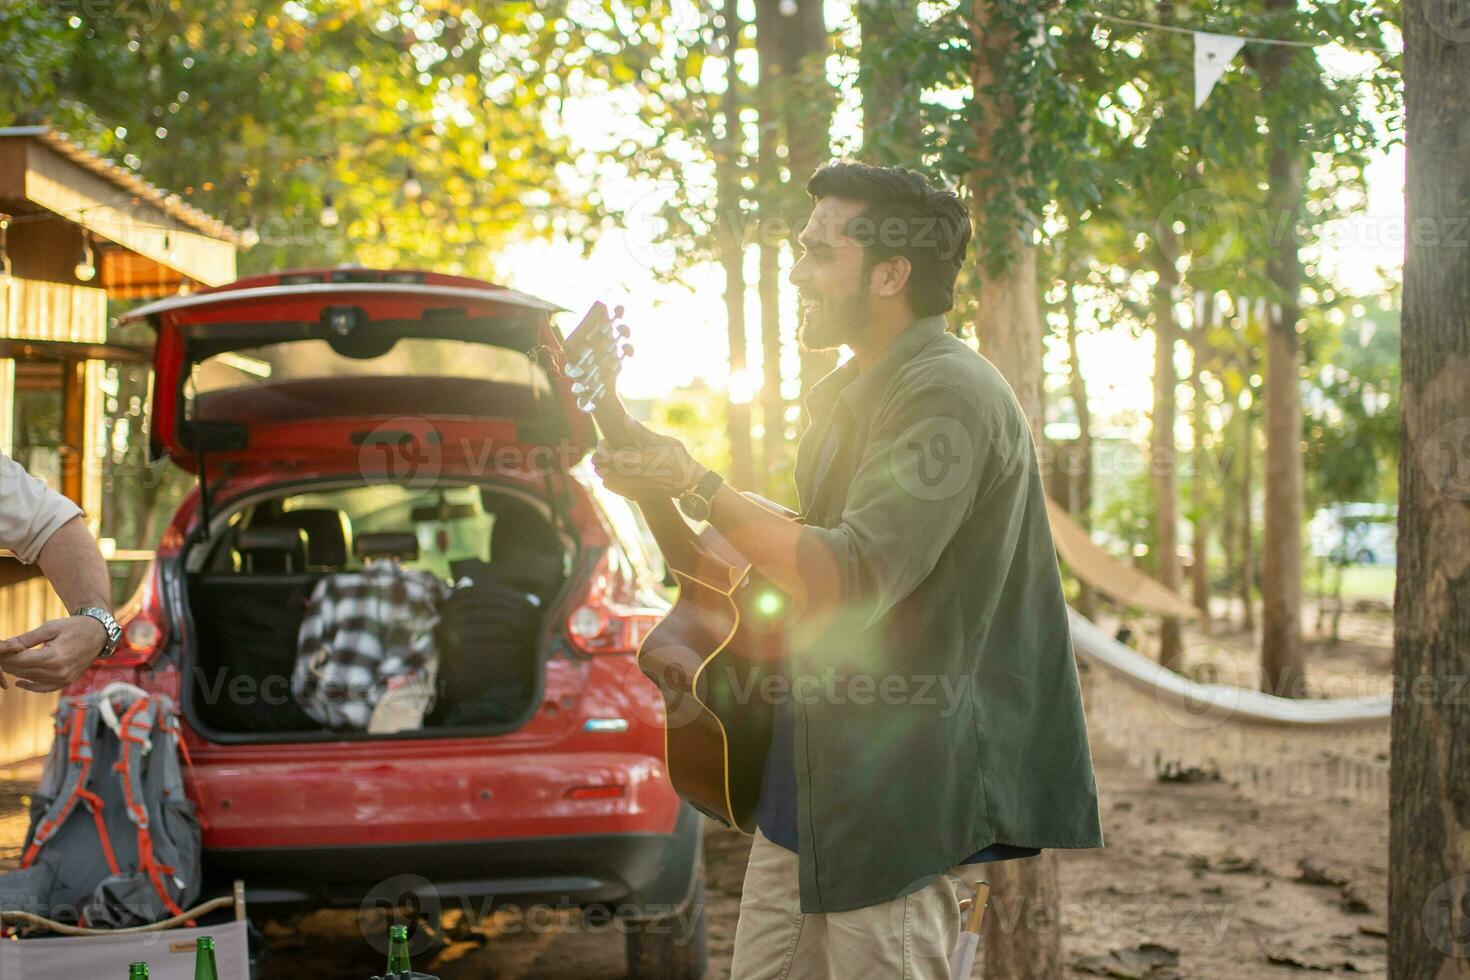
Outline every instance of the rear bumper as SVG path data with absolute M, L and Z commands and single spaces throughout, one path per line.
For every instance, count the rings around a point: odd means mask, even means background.
M 426 843 L 286 848 L 207 848 L 203 854 L 209 894 L 237 878 L 245 881 L 247 906 L 278 911 L 319 907 L 392 906 L 414 901 L 426 911 L 460 908 L 478 914 L 501 904 L 572 906 L 603 904 L 628 918 L 655 918 L 682 909 L 692 891 L 702 835 L 700 816 L 682 804 L 672 834 L 621 833 Z

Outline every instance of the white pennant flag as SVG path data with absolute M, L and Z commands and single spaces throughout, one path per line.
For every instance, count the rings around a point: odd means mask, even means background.
M 1200 108 L 1233 59 L 1245 42 L 1243 38 L 1197 31 L 1193 33 L 1194 43 L 1194 68 L 1195 88 L 1194 105 L 1196 109 Z

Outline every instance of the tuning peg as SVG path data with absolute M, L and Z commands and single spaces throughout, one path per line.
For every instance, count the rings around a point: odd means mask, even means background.
M 581 378 L 585 372 L 582 365 L 573 363 L 575 364 L 568 364 L 564 370 L 566 377 L 573 379 Z
M 574 395 L 579 396 L 590 390 L 590 386 L 581 381 L 575 381 L 571 386 L 571 390 Z
M 633 344 L 625 343 L 618 348 L 618 356 L 620 360 L 633 356 L 634 350 Z
M 603 385 L 599 385 L 589 393 L 578 397 L 576 403 L 578 408 L 584 412 L 591 412 L 596 409 L 598 400 L 602 397 L 605 392 Z
M 614 332 L 617 338 L 621 339 L 630 336 L 631 331 L 628 325 L 623 323 L 619 323 Z

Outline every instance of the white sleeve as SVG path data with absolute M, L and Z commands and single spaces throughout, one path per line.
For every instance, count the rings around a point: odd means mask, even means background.
M 52 533 L 83 512 L 75 503 L 50 488 L 40 479 L 32 475 L 7 455 L 0 453 L 0 548 L 8 549 L 22 562 L 33 565 Z

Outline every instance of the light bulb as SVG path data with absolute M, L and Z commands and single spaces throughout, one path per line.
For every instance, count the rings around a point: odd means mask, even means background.
M 405 179 L 402 185 L 402 192 L 404 197 L 409 200 L 416 200 L 422 195 L 423 189 L 422 185 L 416 177 L 413 169 L 410 165 L 405 172 Z
M 487 172 L 496 168 L 497 161 L 492 149 L 490 141 L 488 139 L 484 142 L 482 151 L 479 158 L 479 164 L 482 170 Z
M 90 242 L 84 238 L 83 240 L 81 256 L 74 269 L 74 275 L 80 281 L 89 282 L 96 278 L 97 272 L 94 255 Z
M 319 223 L 324 228 L 334 228 L 339 222 L 339 215 L 334 206 L 332 196 L 329 194 L 324 196 L 324 205 L 319 215 Z
M 788 17 L 796 14 L 798 7 L 796 0 L 780 0 L 778 9 L 780 14 Z

